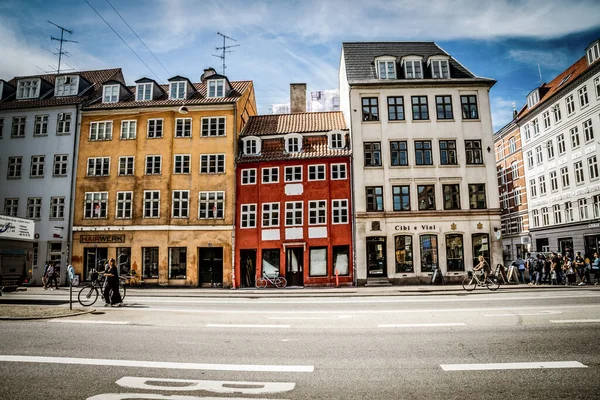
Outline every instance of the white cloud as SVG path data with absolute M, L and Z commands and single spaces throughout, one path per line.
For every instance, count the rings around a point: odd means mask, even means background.
M 555 49 L 547 51 L 539 50 L 513 49 L 508 52 L 508 58 L 520 63 L 531 65 L 539 65 L 543 68 L 558 69 L 562 69 L 569 65 L 573 60 L 569 60 L 568 54 L 568 50 L 564 49 Z M 583 54 L 583 49 L 581 53 Z
M 490 99 L 492 112 L 493 129 L 495 133 L 496 132 L 507 124 L 513 120 L 513 103 L 517 108 L 518 111 L 521 106 L 518 101 L 520 100 L 508 99 L 498 96 L 490 95 Z

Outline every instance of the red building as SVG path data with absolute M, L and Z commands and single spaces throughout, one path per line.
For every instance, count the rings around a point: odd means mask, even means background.
M 286 276 L 289 286 L 335 286 L 337 270 L 339 285 L 351 285 L 353 281 L 350 163 L 351 159 L 350 140 L 342 112 L 304 112 L 291 114 L 252 116 L 241 133 L 237 172 L 237 213 L 235 246 L 236 250 L 235 275 L 236 287 L 254 286 L 255 278 L 261 274 Z

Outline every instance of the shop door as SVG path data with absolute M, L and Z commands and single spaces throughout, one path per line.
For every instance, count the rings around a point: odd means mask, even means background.
M 255 287 L 256 265 L 256 250 L 240 250 L 240 287 Z
M 91 279 L 92 268 L 96 270 L 96 271 L 103 272 L 107 261 L 108 253 L 108 248 L 93 247 L 95 248 L 84 248 L 84 275 L 83 279 L 87 281 Z
M 303 286 L 303 259 L 304 253 L 303 248 L 299 247 L 295 248 L 286 248 L 286 278 L 288 286 Z
M 386 237 L 375 237 L 373 238 L 367 238 L 367 277 L 387 277 L 386 258 Z
M 572 238 L 559 238 L 558 241 L 558 250 L 561 254 L 565 255 L 570 254 L 570 257 L 574 257 L 575 253 L 573 251 L 573 242 Z
M 199 248 L 199 286 L 206 287 L 221 287 L 223 283 L 223 247 L 211 247 L 209 248 Z
M 592 236 L 584 236 L 585 253 L 585 257 L 587 257 L 593 260 L 594 253 L 599 252 L 600 250 L 600 235 L 596 235 Z

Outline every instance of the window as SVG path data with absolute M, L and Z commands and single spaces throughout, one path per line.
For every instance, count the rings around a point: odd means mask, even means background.
M 256 228 L 256 204 L 241 204 L 241 228 Z
M 531 123 L 534 136 L 536 136 L 540 133 L 539 124 L 538 120 L 536 119 L 534 120 L 532 120 Z
M 517 206 L 521 205 L 521 200 L 520 187 L 519 189 L 518 187 L 514 189 L 513 194 L 513 201 L 515 206 Z
M 415 149 L 415 161 L 416 165 L 433 165 L 432 154 L 432 146 L 431 141 L 414 141 Z
M 150 138 L 162 138 L 163 136 L 163 120 L 161 119 L 149 119 L 148 121 L 147 132 L 147 137 Z
M 596 157 L 595 155 L 588 158 L 589 180 L 593 180 L 597 179 L 599 175 L 597 159 L 597 155 Z
M 12 120 L 12 124 L 11 137 L 15 138 L 20 137 L 25 137 L 26 119 L 26 117 L 13 117 Z
M 407 141 L 391 141 L 390 144 L 390 157 L 392 166 L 408 166 L 408 158 Z
M 302 180 L 302 166 L 295 166 L 291 167 L 285 167 L 285 182 L 301 182 Z
M 31 159 L 31 164 L 30 177 L 35 178 L 40 178 L 44 176 L 45 156 L 32 156 Z
M 588 65 L 591 64 L 600 57 L 600 45 L 597 41 L 593 46 L 590 46 L 587 50 L 587 55 Z
M 536 89 L 528 96 L 527 100 L 528 108 L 533 108 L 539 101 L 539 93 L 538 89 Z
M 107 218 L 107 214 L 108 192 L 85 192 L 84 217 L 86 219 L 100 219 Z
M 543 175 L 538 177 L 540 195 L 545 195 L 546 193 L 546 188 L 545 175 L 544 177 Z
M 584 182 L 584 173 L 582 163 L 583 162 L 579 161 L 575 163 L 574 162 L 575 178 L 576 184 L 580 184 Z
M 130 120 L 128 121 L 122 121 L 121 126 L 121 130 L 120 139 L 124 140 L 135 139 L 136 139 L 136 132 L 137 122 L 134 120 Z
M 528 151 L 526 154 L 528 167 L 530 169 L 534 167 L 534 160 L 533 153 L 532 151 Z
M 278 183 L 279 181 L 279 167 L 272 167 L 270 168 L 263 168 L 262 171 L 262 183 Z
M 241 170 L 242 180 L 242 185 L 251 185 L 256 184 L 256 169 L 243 169 Z
M 103 88 L 103 103 L 107 103 L 118 102 L 119 100 L 119 85 L 105 85 Z
M 269 276 L 279 276 L 280 272 L 280 249 L 279 248 L 275 249 L 262 249 L 262 269 L 263 273 Z
M 579 219 L 582 220 L 586 220 L 589 218 L 588 211 L 587 203 L 587 199 L 580 199 L 578 200 L 579 214 Z
M 421 60 L 408 60 L 404 62 L 404 70 L 406 79 L 423 79 L 422 69 L 422 65 Z
M 157 156 L 146 156 L 146 165 L 145 174 L 148 175 L 157 175 L 161 174 L 161 166 L 162 156 L 161 156 L 155 155 Z
M 418 185 L 417 188 L 418 200 L 418 204 L 419 210 L 436 210 L 435 197 L 435 189 L 434 185 Z
M 18 99 L 24 99 L 35 98 L 39 97 L 40 85 L 40 79 L 33 79 L 29 80 L 22 80 L 18 81 L 16 97 Z
M 34 136 L 46 136 L 48 133 L 48 115 L 37 115 L 35 116 L 34 125 Z
M 346 165 L 347 164 L 331 164 L 331 179 L 334 180 L 344 180 L 347 178 Z
M 578 131 L 578 127 L 573 127 L 570 131 L 571 143 L 572 149 L 578 148 L 580 145 L 580 140 Z
M 511 137 L 509 140 L 509 151 L 511 154 L 515 152 L 516 150 L 516 142 L 515 137 Z
M 309 253 L 309 276 L 327 276 L 327 247 L 318 247 L 320 248 L 311 247 Z
M 571 95 L 567 97 L 565 101 L 566 102 L 567 114 L 568 116 L 572 115 L 575 111 L 575 105 L 573 97 L 573 95 Z
M 126 156 L 122 157 L 119 157 L 119 168 L 118 175 L 123 176 L 130 176 L 134 174 L 134 156 Z
M 160 191 L 144 191 L 144 218 L 160 218 Z
M 278 227 L 279 225 L 280 203 L 262 203 L 262 227 L 268 228 L 269 227 Z
M 95 158 L 87 158 L 87 176 L 91 177 L 98 176 L 110 176 L 110 157 L 97 157 Z
M 574 217 L 573 210 L 572 202 L 566 202 L 565 205 L 565 222 L 572 222 L 574 221 Z
M 565 153 L 566 151 L 566 147 L 564 134 L 561 134 L 557 136 L 557 140 L 558 154 L 561 155 Z
M 543 162 L 543 154 L 541 145 L 535 148 L 536 158 L 537 165 L 541 165 Z
M 588 87 L 584 86 L 578 90 L 578 94 L 580 106 L 580 108 L 583 108 L 589 104 L 588 94 L 587 92 L 587 88 Z
M 189 218 L 189 191 L 183 190 L 174 190 L 172 194 L 172 218 Z
M 593 196 L 593 212 L 594 218 L 600 218 L 600 195 L 597 195 Z
M 41 210 L 42 198 L 28 198 L 27 205 L 26 219 L 27 218 L 39 220 L 41 217 Z
M 77 93 L 79 82 L 79 76 L 62 76 L 56 78 L 55 96 L 69 96 L 76 95 Z
M 518 163 L 519 162 L 515 161 L 511 164 L 511 180 L 516 180 L 519 176 L 519 170 Z
M 395 62 L 393 61 L 378 61 L 378 71 L 379 79 L 396 79 Z
M 340 276 L 349 276 L 349 270 L 350 250 L 349 246 L 345 245 L 343 246 L 333 246 L 333 254 L 332 258 L 333 262 L 333 274 L 337 273 Z
M 142 247 L 143 267 L 143 279 L 157 279 L 159 274 L 159 247 Z
M 412 96 L 411 99 L 412 106 L 413 120 L 429 120 L 428 109 L 428 105 L 427 96 Z
M 0 139 L 4 138 L 3 137 L 4 123 L 4 118 L 0 118 Z
M 8 160 L 8 169 L 7 178 L 10 179 L 17 179 L 21 178 L 22 166 L 22 157 L 9 157 Z
M 50 204 L 50 218 L 51 220 L 58 219 L 64 219 L 65 201 L 65 197 L 51 197 Z
M 378 98 L 375 97 L 371 98 L 361 98 L 362 104 L 362 121 L 379 121 L 378 110 Z
M 90 134 L 89 141 L 97 141 L 112 140 L 112 121 L 110 122 L 94 122 L 90 123 Z
M 554 205 L 553 208 L 554 225 L 555 224 L 561 224 L 562 222 L 562 211 L 560 205 Z
M 132 205 L 133 191 L 126 191 L 124 192 L 117 192 L 117 198 L 116 219 L 132 219 Z
M 549 160 L 553 159 L 555 155 L 554 152 L 553 140 L 551 139 L 546 142 L 547 156 Z
M 141 83 L 136 85 L 136 101 L 145 101 L 152 100 L 153 83 Z
M 469 189 L 470 209 L 486 209 L 486 203 L 485 184 L 469 184 Z
M 483 158 L 481 144 L 481 140 L 465 140 L 466 156 L 466 164 L 483 164 Z
M 535 179 L 530 179 L 529 182 L 531 194 L 531 197 L 534 198 L 537 196 L 537 188 L 536 184 Z
M 384 211 L 383 200 L 383 189 L 380 185 L 375 187 L 366 187 L 366 211 L 371 212 Z
M 568 188 L 570 184 L 569 180 L 569 176 L 568 167 L 564 167 L 560 169 L 562 184 L 563 189 L 564 188 Z
M 181 154 L 176 154 L 174 157 L 174 165 L 173 174 L 190 174 L 191 168 L 191 155 Z
M 170 82 L 170 87 L 169 91 L 170 95 L 170 99 L 185 99 L 186 97 L 187 86 L 185 81 L 176 81 L 174 82 Z
M 334 132 L 329 134 L 329 147 L 332 149 L 342 149 L 344 146 L 344 138 L 342 133 L 340 132 Z
M 333 199 L 332 202 L 332 224 L 346 224 L 349 222 L 348 199 Z
M 192 118 L 176 118 L 175 137 L 178 138 L 187 138 L 191 137 L 192 122 Z
M 541 210 L 542 216 L 542 222 L 544 226 L 548 226 L 549 224 L 549 214 L 548 209 L 547 207 L 543 207 Z
M 594 84 L 596 93 L 596 97 L 599 98 L 600 98 L 600 77 L 598 77 L 594 79 Z
M 259 143 L 260 143 L 257 139 L 251 138 L 245 138 L 247 139 L 243 139 L 243 148 L 244 154 L 249 155 L 255 155 L 259 154 Z
M 561 113 L 560 104 L 555 104 L 552 109 L 554 117 L 554 120 L 555 124 L 560 122 L 562 118 Z
M 477 97 L 474 95 L 461 95 L 462 117 L 464 119 L 477 119 L 480 117 L 478 116 Z
M 68 155 L 56 155 L 54 156 L 53 175 L 54 177 L 65 176 L 67 175 L 68 167 Z
M 539 210 L 534 210 L 533 209 L 532 214 L 533 228 L 541 226 L 540 225 L 540 221 Z
M 403 97 L 401 96 L 397 96 L 395 97 L 387 97 L 388 109 L 388 120 L 392 121 L 405 120 L 404 106 Z
M 4 214 L 8 216 L 12 216 L 17 217 L 18 215 L 18 211 L 19 199 L 17 198 L 6 198 L 5 201 Z
M 326 167 L 323 163 L 323 165 L 309 165 L 308 170 L 308 180 L 310 181 L 325 180 L 326 178 Z
M 206 154 L 201 156 L 200 174 L 208 174 L 225 173 L 225 154 Z
M 509 208 L 509 200 L 508 195 L 507 193 L 503 193 L 500 196 L 501 209 L 505 210 Z
M 327 222 L 327 200 L 319 200 L 317 201 L 308 201 L 309 209 L 309 225 L 325 225 Z
M 463 239 L 463 235 L 459 234 L 453 234 L 449 235 L 446 235 L 446 245 L 447 271 L 464 271 L 464 254 Z
M 435 78 L 450 78 L 448 60 L 432 60 L 431 63 L 432 73 L 432 77 Z
M 301 151 L 302 149 L 302 137 L 298 135 L 293 135 L 295 136 L 286 137 L 285 141 L 286 151 L 286 152 L 291 153 L 297 153 Z
M 457 210 L 461 209 L 460 200 L 460 186 L 457 184 L 452 184 L 448 185 L 442 185 L 443 189 L 444 206 L 444 210 Z
M 224 203 L 225 191 L 214 191 L 212 192 L 199 192 L 199 219 L 224 219 Z
M 226 117 L 207 117 L 202 119 L 202 126 L 201 137 L 221 137 L 226 135 Z M 254 153 L 247 153 L 250 154 L 256 154 Z
M 63 135 L 70 134 L 71 126 L 72 114 L 68 113 L 59 113 L 57 116 L 57 123 L 56 134 L 59 135 Z
M 175 248 L 169 247 L 169 279 L 186 279 L 187 263 L 187 247 L 181 247 Z
M 442 140 L 439 142 L 440 152 L 440 163 L 443 165 L 456 165 L 457 163 L 456 140 Z
M 531 137 L 530 128 L 529 124 L 525 124 L 522 128 L 523 128 L 523 135 L 526 141 L 530 139 Z
M 412 243 L 412 236 L 394 236 L 395 248 L 395 261 L 396 273 L 410 273 L 414 272 L 413 262 Z
M 594 140 L 594 135 L 592 121 L 591 119 L 588 120 L 583 122 L 583 126 L 584 138 L 586 143 L 590 142 Z
M 543 123 L 545 131 L 546 130 L 550 128 L 551 124 L 550 115 L 550 111 L 548 110 L 542 114 Z
M 551 186 L 551 191 L 553 191 L 553 192 L 558 190 L 558 180 L 556 171 L 553 171 L 549 173 L 549 175 Z
M 210 80 L 208 83 L 208 97 L 225 97 L 225 89 L 224 91 L 225 84 L 225 80 L 221 79 L 217 80 Z
M 421 235 L 420 238 L 421 269 L 422 272 L 432 272 L 438 265 L 437 239 L 437 235 Z
M 286 210 L 286 219 L 285 226 L 303 226 L 303 202 L 285 202 Z
M 451 96 L 436 96 L 437 119 L 440 120 L 453 119 L 453 115 L 452 106 Z
M 365 142 L 364 145 L 364 158 L 365 166 L 381 166 L 381 142 Z

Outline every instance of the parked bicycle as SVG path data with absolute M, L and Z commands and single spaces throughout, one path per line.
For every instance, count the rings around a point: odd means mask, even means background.
M 286 278 L 281 276 L 277 276 L 272 278 L 267 275 L 264 271 L 262 277 L 257 278 L 255 284 L 256 288 L 262 289 L 267 287 L 269 283 L 274 286 L 278 288 L 285 288 L 287 284 Z
M 101 274 L 92 269 L 91 276 L 92 283 L 86 285 L 79 291 L 78 295 L 78 299 L 79 303 L 83 306 L 92 306 L 97 300 L 99 296 L 103 297 L 103 293 L 105 278 L 103 274 Z M 123 300 L 126 295 L 126 288 L 122 285 L 127 278 L 119 277 L 119 291 Z
M 481 280 L 478 274 L 474 274 L 472 270 L 467 272 L 467 277 L 463 280 L 462 285 L 463 289 L 469 292 L 473 290 L 477 287 L 487 287 L 490 291 L 494 291 L 498 289 L 500 285 L 498 278 L 491 274 L 485 280 L 485 282 Z

